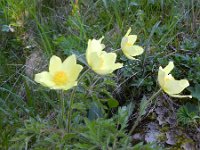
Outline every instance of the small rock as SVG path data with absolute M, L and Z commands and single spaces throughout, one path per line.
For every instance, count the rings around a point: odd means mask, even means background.
M 43 70 L 47 65 L 48 64 L 43 53 L 39 51 L 34 51 L 26 60 L 25 68 L 25 72 L 28 77 L 33 78 L 35 73 L 38 73 L 38 71 Z
M 140 133 L 137 133 L 133 135 L 132 138 L 134 140 L 143 140 L 144 139 L 144 135 Z
M 175 145 L 176 143 L 175 132 L 171 131 L 170 131 L 166 133 L 167 140 L 166 143 L 170 145 Z
M 153 132 L 147 132 L 145 136 L 145 141 L 148 143 L 157 142 L 157 138 L 160 133 L 159 131 L 155 131 Z
M 182 148 L 185 150 L 196 150 L 196 147 L 195 149 L 194 144 L 190 143 L 184 143 L 186 144 L 182 144 L 181 147 Z
M 177 125 L 177 121 L 176 118 L 172 117 L 168 117 L 167 120 L 167 122 L 172 126 L 170 127 L 175 127 Z
M 169 111 L 166 107 L 159 107 L 155 109 L 156 114 L 160 115 L 160 114 L 164 115 L 165 114 Z
M 159 136 L 160 132 L 158 129 L 159 127 L 157 126 L 159 125 L 154 122 L 150 122 L 147 126 L 147 131 L 145 135 L 145 141 L 148 143 L 157 142 L 157 137 Z
M 157 118 L 157 119 L 159 123 L 159 125 L 161 125 L 166 124 L 167 120 L 167 118 L 162 115 L 159 115 Z

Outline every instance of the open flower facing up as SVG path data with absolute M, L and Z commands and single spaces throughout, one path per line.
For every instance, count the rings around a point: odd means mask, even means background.
M 189 84 L 188 80 L 184 79 L 180 80 L 175 80 L 173 76 L 170 74 L 169 73 L 173 70 L 174 66 L 174 63 L 173 62 L 169 62 L 169 63 L 165 68 L 159 67 L 158 76 L 158 81 L 162 89 L 169 95 L 173 97 L 177 97 L 181 98 L 186 97 L 192 98 L 192 96 L 190 95 L 179 95 L 179 93 L 181 93 L 185 88 L 189 86 Z
M 54 56 L 51 57 L 49 67 L 49 72 L 45 71 L 37 74 L 35 76 L 35 81 L 43 85 L 44 86 L 48 87 L 51 89 L 58 89 L 67 90 L 77 85 L 77 81 L 76 81 L 83 67 L 82 66 L 77 64 L 75 55 L 72 55 L 67 58 L 62 62 L 60 58 L 54 55 Z
M 94 70 L 97 74 L 104 75 L 111 73 L 115 70 L 122 67 L 124 65 L 120 63 L 115 63 L 117 55 L 114 53 L 108 53 L 102 50 L 106 47 L 105 46 L 104 44 L 101 44 L 103 37 L 102 38 L 98 40 L 94 39 L 88 41 L 88 46 L 86 52 L 86 58 L 89 65 L 92 68 L 93 72 Z
M 132 45 L 136 42 L 137 38 L 137 35 L 129 35 L 131 31 L 131 28 L 129 28 L 129 29 L 125 35 L 122 39 L 121 44 L 121 48 L 125 56 L 130 59 L 135 60 L 135 58 L 133 56 L 141 55 L 144 51 L 144 49 L 140 46 L 136 45 Z

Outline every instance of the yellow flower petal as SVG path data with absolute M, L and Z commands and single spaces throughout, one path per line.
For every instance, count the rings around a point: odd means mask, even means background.
M 129 35 L 131 31 L 131 27 L 130 27 L 125 35 L 126 36 L 128 36 Z
M 83 68 L 81 65 L 76 65 L 73 70 L 71 70 L 69 78 L 69 81 L 75 81 L 78 77 Z
M 123 64 L 121 63 L 115 63 L 113 67 L 115 69 L 113 70 L 119 69 L 123 67 Z
M 104 68 L 108 68 L 113 71 L 110 71 L 113 72 L 115 70 L 120 68 L 124 66 L 123 65 L 122 63 L 115 63 L 117 56 L 115 53 L 105 53 L 103 54 L 102 55 L 103 59 L 104 57 L 104 64 L 105 62 Z
M 62 67 L 62 70 L 66 70 L 64 71 L 68 74 L 70 74 L 70 73 L 74 68 L 76 64 L 76 59 L 75 55 L 72 55 L 70 56 L 64 60 L 61 67 Z
M 170 95 L 171 97 L 182 98 L 192 98 L 192 96 L 190 95 Z
M 165 78 L 167 74 L 164 72 L 162 67 L 160 65 L 158 73 L 158 81 L 162 89 L 164 88 L 165 80 Z
M 171 60 L 169 63 L 163 70 L 166 74 L 168 74 L 172 71 L 174 67 L 174 64 Z
M 132 46 L 136 41 L 137 39 L 137 35 L 129 35 L 128 38 L 128 44 Z
M 105 64 L 103 67 L 106 68 L 110 68 L 113 64 L 114 66 L 117 56 L 115 53 L 109 53 L 103 52 L 105 53 L 102 53 L 103 60 Z
M 74 54 L 66 58 L 63 62 L 63 66 L 67 68 L 71 66 L 72 64 L 72 66 L 76 64 L 76 56 Z
M 35 75 L 35 79 L 34 80 L 39 83 L 46 87 L 53 87 L 55 85 L 54 82 L 52 82 L 50 73 L 46 71 L 39 73 Z
M 74 82 L 70 82 L 62 88 L 65 90 L 67 90 L 75 86 L 77 86 L 77 81 L 72 81 Z
M 88 46 L 90 47 L 87 49 L 91 51 L 89 52 L 101 52 L 105 47 L 105 45 L 100 43 L 102 42 L 100 41 L 102 41 L 104 37 L 103 37 L 98 40 L 95 39 L 91 40 L 90 44 Z
M 72 81 L 74 82 L 68 82 L 67 84 L 60 86 L 54 86 L 50 89 L 60 90 L 58 89 L 67 90 L 75 86 L 77 86 L 77 81 Z
M 139 60 L 131 56 L 127 53 L 124 53 L 124 54 L 128 59 L 135 60 Z
M 98 40 L 94 39 L 90 40 L 89 38 L 88 45 L 86 52 L 86 58 L 88 62 L 88 64 L 92 63 L 90 62 L 91 56 L 90 57 L 91 53 L 97 52 L 95 53 L 100 54 L 101 52 L 105 47 L 105 45 L 103 44 L 101 44 L 101 42 L 104 37 L 103 37 Z
M 125 49 L 128 42 L 128 37 L 124 36 L 121 41 L 121 49 L 124 50 Z
M 64 60 L 63 64 L 62 65 L 62 69 L 65 70 L 65 71 L 68 76 L 68 81 L 70 81 L 68 82 L 73 81 L 77 79 L 79 74 L 83 68 L 81 65 L 76 64 L 76 56 L 74 55 L 72 55 L 70 56 Z
M 135 45 L 133 46 L 131 46 L 124 49 L 124 54 L 127 56 L 131 57 L 135 56 L 140 55 L 144 52 L 144 49 L 142 47 Z
M 163 69 L 160 65 L 158 75 L 158 81 L 161 87 L 164 88 L 165 80 L 165 79 L 169 73 L 173 70 L 174 66 L 174 64 L 171 60 L 166 67 Z
M 180 80 L 176 80 L 173 78 L 169 78 L 171 79 L 166 79 L 164 87 L 165 92 L 171 95 L 175 95 L 181 93 L 185 88 L 189 86 L 189 82 L 185 79 Z
M 53 74 L 57 71 L 60 70 L 62 62 L 60 58 L 54 55 L 53 55 L 50 60 L 49 68 L 49 72 L 52 74 Z
M 89 55 L 90 59 L 89 57 L 90 61 L 90 64 L 88 61 L 89 66 L 94 70 L 98 69 L 99 68 L 103 65 L 104 62 L 102 57 L 100 57 L 102 56 L 97 54 L 99 53 L 94 52 Z
M 98 55 L 97 53 L 93 53 L 91 60 L 92 64 L 91 63 L 91 67 L 97 74 L 104 75 L 111 73 L 115 70 L 120 68 L 124 65 L 120 63 L 115 63 L 116 59 L 116 54 L 114 53 L 110 53 L 102 52 L 102 54 Z
M 120 63 L 115 63 L 117 55 L 114 53 L 110 53 L 102 52 L 102 53 L 96 61 L 97 62 L 98 62 L 97 60 L 99 60 L 100 61 L 97 66 L 99 67 L 94 67 L 94 71 L 98 73 L 99 74 L 103 75 L 111 73 L 115 70 L 120 68 L 124 65 Z

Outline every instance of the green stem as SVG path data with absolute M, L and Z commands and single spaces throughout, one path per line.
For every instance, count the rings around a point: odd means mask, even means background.
M 142 114 L 140 113 L 135 122 L 129 133 L 129 135 L 131 135 L 139 123 L 142 119 Z M 152 100 L 158 96 L 162 90 L 161 87 L 157 92 L 152 95 L 148 101 L 148 106 L 152 101 Z
M 162 90 L 161 87 L 157 92 L 153 94 L 149 100 L 150 101 L 151 101 L 159 95 Z
M 60 98 L 60 102 L 61 114 L 61 124 L 60 124 L 64 129 L 65 125 L 65 108 L 64 95 L 63 91 L 59 91 Z
M 71 97 L 70 95 L 70 100 L 68 112 L 68 119 L 67 130 L 68 134 L 70 131 L 71 121 L 71 117 L 72 113 L 71 115 L 72 110 L 71 106 L 73 105 L 73 101 L 76 89 L 76 87 L 75 87 L 72 92 Z
M 117 52 L 121 50 L 121 48 L 117 49 L 110 52 Z
M 77 87 L 77 85 L 73 90 L 70 97 L 70 100 L 68 112 L 68 121 L 67 128 L 67 132 L 70 133 L 70 132 L 71 128 L 70 130 L 71 126 L 71 122 L 72 110 L 73 112 L 72 108 L 74 97 Z M 80 77 L 78 81 L 79 82 L 85 75 L 90 69 L 89 67 Z
M 61 104 L 62 102 L 61 106 L 62 105 L 61 109 L 62 107 L 62 119 L 64 123 L 65 121 L 65 114 L 64 116 L 65 112 L 65 105 L 64 94 L 62 90 L 62 97 Z

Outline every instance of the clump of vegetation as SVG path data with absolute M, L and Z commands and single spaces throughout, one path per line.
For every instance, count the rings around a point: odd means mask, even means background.
M 68 1 L 60 0 L 52 1 L 42 0 L 1 0 L 0 5 L 0 33 L 1 43 L 0 61 L 0 149 L 123 149 L 162 149 L 170 146 L 178 148 L 189 146 L 176 141 L 171 133 L 176 132 L 175 126 L 185 134 L 193 147 L 197 148 L 199 143 L 198 137 L 191 136 L 192 133 L 199 133 L 200 108 L 199 110 L 200 77 L 199 34 L 198 21 L 200 3 L 196 0 L 186 1 L 178 3 L 174 0 L 170 1 L 136 0 L 114 0 L 110 1 L 104 0 L 95 1 L 83 0 Z M 162 136 L 164 140 L 155 139 L 160 135 L 153 135 L 154 131 Z M 168 131 L 158 130 L 166 126 Z M 170 117 L 165 115 L 167 111 L 167 115 L 174 114 Z M 189 125 L 191 130 L 185 129 Z M 139 139 L 135 143 L 135 136 Z

